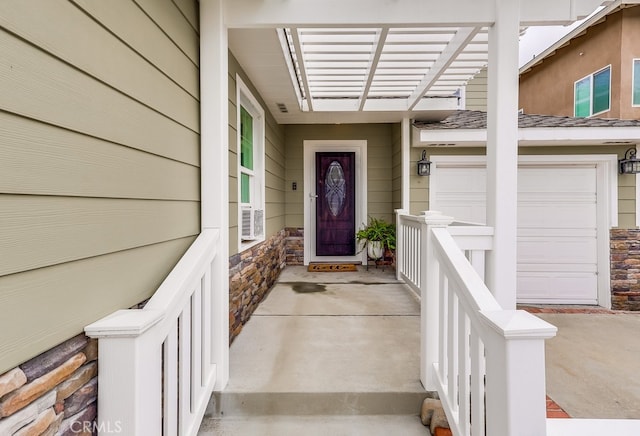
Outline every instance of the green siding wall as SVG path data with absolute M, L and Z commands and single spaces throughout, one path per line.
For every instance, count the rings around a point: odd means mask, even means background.
M 200 232 L 200 219 L 198 19 L 196 1 L 139 1 L 99 2 L 48 0 L 7 0 L 0 3 L 0 205 L 0 332 L 0 373 L 81 332 L 84 326 L 118 309 L 128 308 L 150 296 Z
M 392 207 L 394 211 L 402 207 L 402 131 L 401 124 L 392 124 L 392 202 Z
M 485 68 L 478 73 L 474 78 L 470 80 L 466 86 L 465 93 L 465 97 L 466 103 L 465 108 L 469 110 L 487 111 L 487 86 L 488 82 L 487 69 Z
M 305 140 L 367 140 L 367 158 L 368 172 L 367 176 L 368 214 L 389 221 L 394 220 L 393 209 L 393 141 L 392 132 L 393 124 L 353 124 L 349 125 L 286 125 L 286 227 L 304 227 L 304 197 L 303 144 Z M 291 187 L 293 181 L 297 183 L 297 190 L 293 191 Z
M 229 205 L 229 254 L 233 255 L 239 253 L 238 216 L 238 171 L 237 122 L 236 115 L 237 111 L 236 96 L 236 75 L 240 76 L 253 95 L 257 99 L 265 113 L 265 188 L 266 239 L 274 235 L 285 227 L 285 156 L 284 127 L 276 123 L 268 108 L 244 71 L 231 52 L 229 54 Z

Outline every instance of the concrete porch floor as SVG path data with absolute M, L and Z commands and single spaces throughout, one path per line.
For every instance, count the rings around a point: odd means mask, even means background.
M 224 393 L 214 395 L 200 430 L 200 435 L 386 435 L 390 434 L 415 435 L 429 435 L 428 428 L 422 425 L 418 416 L 423 398 L 427 396 L 419 380 L 419 302 L 406 286 L 396 281 L 392 270 L 372 269 L 355 272 L 309 272 L 303 267 L 286 267 L 276 284 L 230 347 L 230 381 Z
M 385 435 L 389 434 L 428 435 L 428 429 L 421 424 L 418 415 L 421 402 L 426 395 L 419 380 L 419 302 L 407 287 L 396 281 L 392 270 L 372 269 L 355 272 L 307 272 L 306 267 L 288 267 L 230 348 L 230 382 L 224 393 L 213 395 L 199 435 Z M 640 360 L 640 314 L 608 313 L 535 313 L 559 328 L 558 336 L 547 342 L 547 394 L 574 418 L 640 418 L 640 378 L 636 375 Z

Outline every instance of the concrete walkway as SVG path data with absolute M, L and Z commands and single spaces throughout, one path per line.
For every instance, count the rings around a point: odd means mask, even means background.
M 427 396 L 419 380 L 419 303 L 408 288 L 396 281 L 391 270 L 372 269 L 355 273 L 308 273 L 304 267 L 287 267 L 274 287 L 231 346 L 230 355 L 230 381 L 225 393 L 214 395 L 199 435 L 385 435 L 392 434 L 428 436 L 429 430 L 421 424 L 418 416 L 422 399 Z
M 546 342 L 547 394 L 573 418 L 626 419 L 640 419 L 640 314 L 632 313 L 591 313 L 587 314 L 559 313 L 537 313 L 535 314 L 559 328 L 556 337 Z

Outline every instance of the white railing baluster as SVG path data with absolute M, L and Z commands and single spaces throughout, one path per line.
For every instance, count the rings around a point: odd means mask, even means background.
M 177 383 L 178 379 L 178 324 L 174 323 L 164 342 L 164 391 L 163 398 L 164 406 L 163 410 L 164 416 L 163 424 L 164 431 L 163 435 L 168 436 L 173 436 L 178 434 L 178 387 Z
M 228 332 L 213 331 L 213 313 L 212 284 L 218 281 L 226 281 L 229 277 L 212 277 L 212 268 L 218 242 L 218 230 L 208 229 L 203 231 L 167 277 L 143 309 L 118 311 L 86 327 L 87 336 L 99 338 L 100 367 L 99 376 L 98 428 L 100 436 L 117 424 L 122 434 L 135 435 L 158 434 L 188 436 L 196 435 L 216 380 L 216 366 L 226 367 L 227 362 L 214 362 L 212 347 L 217 342 L 223 343 Z
M 465 312 L 463 307 L 459 307 L 458 314 L 458 372 L 459 376 L 458 380 L 459 392 L 458 396 L 459 412 L 459 425 L 461 436 L 470 436 L 470 430 L 470 366 L 469 362 L 470 358 L 470 352 L 469 319 Z
M 457 358 L 458 349 L 457 344 L 457 306 L 455 289 L 449 289 L 446 302 L 447 318 L 446 340 L 447 344 L 447 378 L 448 390 L 447 395 L 453 408 L 452 412 L 457 415 L 457 401 L 456 401 L 458 385 Z
M 403 258 L 398 275 L 413 289 L 421 291 L 421 379 L 426 389 L 438 391 L 454 434 L 468 436 L 508 436 L 513 435 L 542 436 L 546 434 L 544 384 L 544 340 L 555 335 L 555 327 L 523 311 L 503 311 L 483 281 L 485 266 L 485 252 L 492 249 L 493 228 L 464 223 L 452 223 L 452 219 L 431 211 L 417 217 L 398 211 L 398 248 Z M 408 237 L 413 230 L 419 233 L 418 238 Z M 414 264 L 418 275 L 412 275 Z M 530 364 L 535 368 L 530 374 Z
M 471 406 L 471 436 L 485 436 L 485 364 L 484 347 L 476 330 L 471 329 L 470 334 L 470 343 L 471 347 L 470 351 L 471 369 L 470 380 L 471 378 L 471 393 L 470 398 Z

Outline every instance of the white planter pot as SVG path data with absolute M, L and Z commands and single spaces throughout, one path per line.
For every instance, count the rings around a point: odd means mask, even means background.
M 375 260 L 382 258 L 384 253 L 384 247 L 381 241 L 368 241 L 367 244 L 368 257 L 372 259 L 377 259 Z

